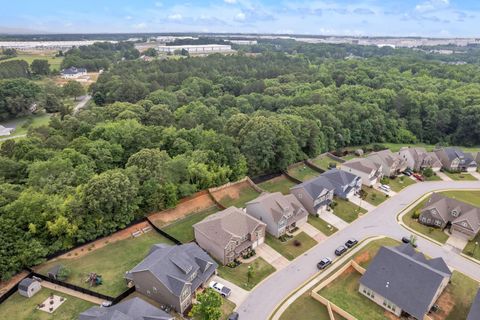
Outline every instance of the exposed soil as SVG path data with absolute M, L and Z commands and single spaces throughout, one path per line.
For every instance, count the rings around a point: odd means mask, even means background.
M 218 201 L 225 198 L 235 199 L 239 198 L 241 190 L 245 188 L 251 188 L 251 186 L 249 182 L 245 180 L 245 181 L 240 182 L 235 184 L 232 184 L 223 188 L 211 192 L 212 196 Z
M 367 262 L 371 260 L 370 253 L 367 251 L 365 251 L 355 257 L 354 260 L 356 262 L 359 264 L 364 263 L 362 262 Z
M 444 320 L 450 313 L 454 307 L 455 305 L 455 300 L 452 296 L 450 292 L 446 289 L 440 296 L 436 303 L 440 308 L 439 312 L 429 314 L 430 318 L 433 320 Z
M 13 276 L 10 280 L 6 281 L 0 281 L 0 296 L 7 292 L 9 289 L 13 287 L 24 278 L 28 275 L 28 272 L 24 271 L 21 272 Z

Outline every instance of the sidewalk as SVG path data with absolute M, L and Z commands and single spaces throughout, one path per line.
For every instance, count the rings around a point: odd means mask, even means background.
M 480 173 L 475 171 L 476 172 L 467 172 L 469 173 L 473 176 L 478 180 L 480 180 Z
M 220 283 L 231 289 L 231 293 L 229 297 L 227 299 L 231 301 L 237 305 L 238 306 L 245 300 L 249 292 L 241 288 L 235 284 L 216 275 L 212 276 L 212 281 L 215 281 Z
M 83 300 L 91 302 L 95 304 L 101 305 L 101 304 L 104 300 L 87 294 L 81 293 L 65 287 L 54 284 L 45 280 L 40 281 L 42 287 L 54 290 L 75 297 L 79 298 Z
M 363 200 L 359 197 L 358 196 L 354 196 L 348 200 L 351 200 L 349 201 L 366 210 L 367 210 L 367 213 L 375 209 L 377 207 L 369 203 L 365 200 Z
M 262 257 L 263 259 L 274 267 L 275 267 L 277 271 L 286 267 L 289 263 L 289 261 L 279 253 L 275 250 L 266 244 L 264 243 L 255 248 L 255 250 L 258 256 Z
M 338 230 L 341 230 L 348 226 L 348 223 L 343 220 L 331 212 L 326 211 L 319 214 L 320 218 L 324 220 L 331 225 L 335 226 Z
M 437 173 L 436 171 L 437 176 L 441 178 L 444 181 L 453 181 L 452 179 L 442 172 L 438 171 Z

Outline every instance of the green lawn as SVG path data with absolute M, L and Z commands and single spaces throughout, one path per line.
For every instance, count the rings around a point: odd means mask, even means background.
M 476 235 L 476 236 L 474 239 L 468 242 L 463 251 L 463 253 L 468 255 L 480 261 L 480 233 Z
M 364 200 L 373 205 L 376 206 L 380 205 L 383 202 L 389 197 L 384 193 L 373 188 L 362 186 L 363 193 L 364 192 L 365 192 L 367 196 Z
M 15 136 L 25 134 L 28 132 L 28 129 L 38 127 L 45 125 L 48 125 L 51 115 L 52 114 L 47 114 L 43 112 L 33 115 L 18 118 L 0 122 L 0 125 L 7 127 L 12 127 L 13 125 L 17 128 L 11 132 L 11 136 Z
M 335 197 L 334 201 L 338 204 L 333 208 L 333 213 L 339 217 L 346 222 L 350 223 L 357 219 L 359 214 L 363 214 L 367 212 L 366 210 L 349 201 L 348 201 Z
M 318 172 L 303 164 L 296 167 L 289 169 L 288 172 L 290 175 L 302 181 L 306 181 L 316 177 L 320 175 Z
M 381 246 L 397 246 L 401 244 L 401 242 L 397 240 L 390 238 L 387 237 L 372 241 L 359 250 L 352 258 L 360 265 L 366 269 L 370 263 L 372 259 L 377 253 Z
M 242 188 L 237 199 L 233 199 L 227 195 L 218 201 L 226 207 L 234 206 L 239 208 L 243 208 L 245 205 L 245 203 L 250 201 L 254 199 L 260 195 L 260 193 L 250 187 Z
M 400 176 L 402 177 L 397 177 L 393 179 L 389 178 L 386 178 L 382 179 L 382 183 L 389 185 L 392 191 L 397 192 L 401 191 L 404 188 L 415 183 L 415 181 L 406 176 Z
M 192 241 L 195 239 L 194 234 L 193 225 L 202 220 L 208 216 L 215 213 L 220 210 L 215 206 L 199 212 L 190 214 L 183 219 L 177 220 L 162 229 L 164 231 L 183 243 L 187 243 Z
M 339 230 L 337 228 L 333 226 L 328 224 L 327 222 L 320 218 L 309 214 L 308 219 L 308 223 L 315 227 L 316 228 L 321 232 L 327 236 L 329 236 L 333 234 Z
M 264 279 L 271 274 L 277 270 L 262 258 L 258 257 L 250 263 L 243 263 L 233 269 L 227 266 L 220 266 L 218 269 L 218 275 L 223 278 L 237 285 L 246 290 L 250 290 L 256 286 L 260 282 Z M 249 267 L 253 267 L 253 273 L 252 278 L 248 282 L 247 272 Z
M 58 292 L 43 287 L 37 294 L 30 298 L 23 297 L 17 292 L 0 305 L 0 314 L 2 319 L 15 320 L 22 320 L 26 319 L 31 320 L 47 320 L 51 319 L 60 320 L 69 320 L 78 319 L 78 314 L 95 305 L 89 302 Z M 56 295 L 66 298 L 66 301 L 56 310 L 51 314 L 40 310 L 36 310 L 36 306 L 49 297 L 52 292 Z
M 325 155 L 321 156 L 319 156 L 311 160 L 313 163 L 322 169 L 327 170 L 329 169 L 329 165 L 332 164 L 338 165 L 340 163 L 336 161 Z
M 145 258 L 152 245 L 158 243 L 171 243 L 170 241 L 153 230 L 136 238 L 130 238 L 112 243 L 77 258 L 52 260 L 39 266 L 37 272 L 46 275 L 49 269 L 58 264 L 62 264 L 71 270 L 71 274 L 67 282 L 93 290 L 108 295 L 115 296 L 127 289 L 126 283 L 123 277 L 125 273 Z M 92 272 L 102 275 L 103 280 L 103 284 L 96 287 L 90 287 L 85 281 L 86 276 Z
M 12 58 L 0 61 L 2 62 L 16 60 L 25 60 L 30 66 L 34 59 L 48 60 L 50 67 L 51 70 L 60 70 L 60 66 L 63 60 L 63 57 L 56 57 L 55 58 L 54 53 L 44 54 L 46 53 L 37 53 L 39 54 L 31 53 L 25 53 L 19 52 L 17 57 Z
M 295 236 L 287 241 L 283 242 L 276 238 L 268 234 L 267 235 L 265 241 L 266 243 L 289 260 L 293 260 L 294 259 L 303 253 L 317 244 L 317 243 L 314 239 L 310 237 L 304 232 L 301 232 Z M 295 240 L 300 241 L 300 245 L 295 247 Z
M 347 161 L 358 157 L 358 155 L 357 157 L 354 153 L 350 153 L 346 155 L 341 158 Z
M 465 275 L 454 270 L 451 278 L 451 282 L 446 288 L 444 294 L 446 294 L 453 298 L 454 307 L 444 319 L 449 320 L 466 319 L 472 303 L 478 289 L 479 283 Z M 442 297 L 440 295 L 440 300 Z
M 272 193 L 275 192 L 280 192 L 285 195 L 289 194 L 290 193 L 289 189 L 296 184 L 289 179 L 285 176 L 284 175 L 274 178 L 258 184 L 258 186 L 264 190 Z
M 477 181 L 477 179 L 471 175 L 472 174 L 461 172 L 463 173 L 452 173 L 444 171 L 443 173 L 445 174 L 453 180 L 458 181 Z
M 442 181 L 442 179 L 437 175 L 435 174 L 429 177 L 424 176 L 426 182 L 427 181 Z
M 480 191 L 446 191 L 441 193 L 444 194 L 444 195 L 472 205 L 480 207 Z
M 318 302 L 311 297 L 308 291 L 295 300 L 292 304 L 291 303 L 282 315 L 281 314 L 280 320 L 290 320 L 294 319 L 301 320 L 330 320 L 329 314 L 326 306 Z

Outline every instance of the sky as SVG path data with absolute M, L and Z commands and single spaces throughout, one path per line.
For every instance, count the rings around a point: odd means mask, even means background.
M 54 33 L 106 33 L 129 32 L 165 32 L 266 33 L 367 36 L 420 36 L 443 37 L 480 37 L 480 0 L 346 0 L 334 1 L 246 0 L 199 0 L 195 1 L 143 0 L 24 0 L 18 1 L 0 0 L 2 7 L 0 14 L 0 32 L 30 31 Z

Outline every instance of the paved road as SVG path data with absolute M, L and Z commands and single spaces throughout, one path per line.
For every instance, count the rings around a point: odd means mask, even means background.
M 342 230 L 336 233 L 306 253 L 295 260 L 285 268 L 277 272 L 259 285 L 252 291 L 244 302 L 239 306 L 238 310 L 241 319 L 258 320 L 265 320 L 282 300 L 317 272 L 316 264 L 321 257 L 328 256 L 333 258 L 335 248 L 344 243 L 351 237 L 362 239 L 372 236 L 384 235 L 396 239 L 409 235 L 411 233 L 397 223 L 396 217 L 404 208 L 424 194 L 432 191 L 446 189 L 480 189 L 480 181 L 469 181 L 455 182 L 426 182 L 414 184 L 406 188 L 394 197 L 390 198 L 368 214 L 364 215 Z M 450 267 L 462 272 L 475 279 L 480 281 L 480 265 L 464 258 L 447 246 L 440 246 L 421 237 L 418 237 L 419 250 L 432 257 L 443 257 Z
M 78 103 L 74 108 L 73 113 L 74 115 L 80 111 L 88 102 L 92 97 L 89 95 L 84 96 L 80 97 L 81 100 Z

